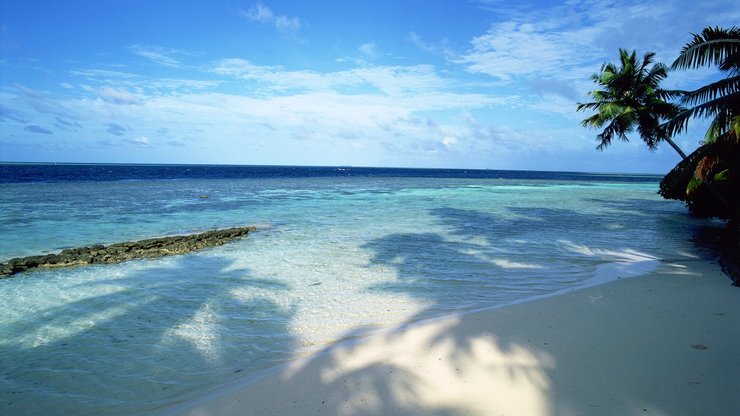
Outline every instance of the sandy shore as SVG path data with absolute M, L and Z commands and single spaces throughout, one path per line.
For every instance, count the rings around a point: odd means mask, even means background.
M 259 380 L 246 381 L 192 402 L 167 409 L 165 414 L 204 415 L 632 415 L 732 415 L 740 408 L 740 288 L 734 288 L 714 263 L 686 258 L 674 262 L 664 261 L 657 271 L 642 277 L 616 280 L 610 283 L 539 300 L 455 317 L 450 317 L 381 333 L 359 342 L 337 345 L 318 355 L 297 361 Z

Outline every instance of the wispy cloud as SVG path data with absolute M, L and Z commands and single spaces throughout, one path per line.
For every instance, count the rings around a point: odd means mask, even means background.
M 432 65 L 397 66 L 364 66 L 342 71 L 320 72 L 305 70 L 297 71 L 287 70 L 281 67 L 256 65 L 244 59 L 231 58 L 221 60 L 215 63 L 210 70 L 215 73 L 254 82 L 260 86 L 262 91 L 321 91 L 363 93 L 382 93 L 389 96 L 400 96 L 442 91 L 453 89 L 457 84 L 455 80 L 441 77 Z
M 273 26 L 278 30 L 284 33 L 294 33 L 300 30 L 302 26 L 301 20 L 297 17 L 291 17 L 284 15 L 275 14 L 269 7 L 259 1 L 247 10 L 240 10 L 239 14 L 252 22 L 267 24 Z
M 125 134 L 125 132 L 129 130 L 128 128 L 116 123 L 108 123 L 106 130 L 109 133 L 116 136 L 121 136 Z
M 26 131 L 39 134 L 52 135 L 53 133 L 52 131 L 41 127 L 37 125 L 29 125 L 24 128 Z
M 127 142 L 131 144 L 136 145 L 143 148 L 146 148 L 151 146 L 149 139 L 145 136 L 140 136 L 140 137 L 124 140 Z
M 39 113 L 44 114 L 49 114 L 61 117 L 64 119 L 74 119 L 76 118 L 66 106 L 60 104 L 51 93 L 43 91 L 35 90 L 19 84 L 14 84 L 13 87 L 17 94 L 17 98 L 24 104 Z
M 82 126 L 79 122 L 75 121 L 69 120 L 64 119 L 58 116 L 55 116 L 55 125 L 64 129 L 71 130 L 76 130 L 82 127 Z
M 363 44 L 358 47 L 358 51 L 362 53 L 364 55 L 368 57 L 373 59 L 378 58 L 379 54 L 377 46 L 375 42 L 369 42 Z
M 582 66 L 597 62 L 603 55 L 603 50 L 593 46 L 593 30 L 581 28 L 572 30 L 553 30 L 549 27 L 530 23 L 506 22 L 492 26 L 487 33 L 476 37 L 471 41 L 472 49 L 457 62 L 467 65 L 468 71 L 486 74 L 504 81 L 511 81 L 516 78 L 558 77 L 569 79 L 581 78 L 583 75 Z
M 417 47 L 422 50 L 429 53 L 443 56 L 452 60 L 456 55 L 456 54 L 450 44 L 449 40 L 445 38 L 436 43 L 424 41 L 417 33 L 413 32 L 408 33 L 407 40 L 409 41 Z
M 617 48 L 637 49 L 643 53 L 649 51 L 656 52 L 658 60 L 669 62 L 676 57 L 681 47 L 689 38 L 689 33 L 707 24 L 735 25 L 726 9 L 729 3 L 725 1 L 696 3 L 690 0 L 657 3 L 643 0 L 628 0 L 617 2 L 602 0 L 573 0 L 545 8 L 533 9 L 530 4 L 511 4 L 506 2 L 479 0 L 481 6 L 503 17 L 490 26 L 487 32 L 471 39 L 471 48 L 454 62 L 467 66 L 468 71 L 489 75 L 505 82 L 512 82 L 524 79 L 557 79 L 567 82 L 587 80 L 590 74 L 597 71 L 602 62 L 615 59 Z M 702 21 L 710 16 L 723 16 L 723 21 Z M 690 8 L 695 14 L 692 19 L 686 19 L 686 12 Z M 655 29 L 668 26 L 672 28 L 668 31 Z
M 172 56 L 175 55 L 181 55 L 182 52 L 174 49 L 170 49 L 157 46 L 130 45 L 128 50 L 135 55 L 142 57 L 161 65 L 169 67 L 181 67 L 182 65 L 180 61 Z
M 120 82 L 120 80 L 128 80 L 141 78 L 140 75 L 128 72 L 119 71 L 103 69 L 89 68 L 84 69 L 74 69 L 70 71 L 71 75 L 82 77 L 91 80 L 106 80 Z
M 106 86 L 101 88 L 97 92 L 103 100 L 112 104 L 121 105 L 138 105 L 142 103 L 142 98 L 126 90 L 122 89 L 118 89 Z
M 101 69 L 89 68 L 91 69 L 76 69 L 69 71 L 72 76 L 84 78 L 89 84 L 101 85 L 116 89 L 126 88 L 135 89 L 141 91 L 161 91 L 170 92 L 178 90 L 200 90 L 215 87 L 221 84 L 221 80 L 205 79 L 171 78 L 164 78 L 148 76 L 129 72 Z M 84 90 L 91 92 L 91 87 L 88 85 Z
M 11 121 L 23 123 L 26 123 L 26 120 L 21 113 L 17 111 L 0 104 L 0 121 Z

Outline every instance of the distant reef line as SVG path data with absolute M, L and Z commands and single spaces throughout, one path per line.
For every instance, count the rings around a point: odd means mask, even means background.
M 257 228 L 253 226 L 211 230 L 201 233 L 146 239 L 137 241 L 116 243 L 107 246 L 103 245 L 96 245 L 66 249 L 57 254 L 49 254 L 15 258 L 0 264 L 0 278 L 6 278 L 20 272 L 40 268 L 51 268 L 95 264 L 112 264 L 137 259 L 162 257 L 172 255 L 179 255 L 225 244 L 245 236 Z

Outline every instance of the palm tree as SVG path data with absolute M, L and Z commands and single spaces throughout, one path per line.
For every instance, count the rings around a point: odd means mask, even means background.
M 722 71 L 728 73 L 727 77 L 688 93 L 683 96 L 681 103 L 690 106 L 680 113 L 666 125 L 667 132 L 672 135 L 680 133 L 687 127 L 689 119 L 697 117 L 713 119 L 705 138 L 706 142 L 710 143 L 734 130 L 736 137 L 740 136 L 740 28 L 734 27 L 728 29 L 707 27 L 699 34 L 694 34 L 692 40 L 684 46 L 679 56 L 672 65 L 670 69 L 694 69 L 702 67 L 715 65 Z
M 627 135 L 636 129 L 640 137 L 651 150 L 655 149 L 660 141 L 667 141 L 683 159 L 687 156 L 671 139 L 663 124 L 684 111 L 681 106 L 665 101 L 681 96 L 682 92 L 661 89 L 659 84 L 666 78 L 668 68 L 663 64 L 653 62 L 655 53 L 647 52 L 641 60 L 636 57 L 636 51 L 630 53 L 624 49 L 619 49 L 619 66 L 612 63 L 603 63 L 600 73 L 592 75 L 592 80 L 603 89 L 589 92 L 594 101 L 589 103 L 579 103 L 576 110 L 597 110 L 595 114 L 583 120 L 581 124 L 586 127 L 605 129 L 596 136 L 600 143 L 596 148 L 602 150 L 609 146 L 615 137 L 623 141 L 629 141 Z
M 670 172 L 661 183 L 661 195 L 667 198 L 685 200 L 694 213 L 725 216 L 739 215 L 740 201 L 740 173 L 738 169 L 740 161 L 740 30 L 736 27 L 728 29 L 707 27 L 699 34 L 694 34 L 692 40 L 684 46 L 678 58 L 672 65 L 672 69 L 693 69 L 705 66 L 716 66 L 728 76 L 691 92 L 686 92 L 680 102 L 688 106 L 665 124 L 665 131 L 671 135 L 681 133 L 687 128 L 689 120 L 695 118 L 712 118 L 702 146 Z

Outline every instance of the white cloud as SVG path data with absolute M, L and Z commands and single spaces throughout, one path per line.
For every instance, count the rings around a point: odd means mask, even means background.
M 294 33 L 301 29 L 302 24 L 300 19 L 297 17 L 289 17 L 285 15 L 277 15 L 273 13 L 271 9 L 262 3 L 258 2 L 247 10 L 241 10 L 239 14 L 243 17 L 247 18 L 249 21 L 272 25 L 278 30 L 284 33 Z
M 163 66 L 174 67 L 181 67 L 182 65 L 179 60 L 172 57 L 172 55 L 183 53 L 177 50 L 159 47 L 160 46 L 153 46 L 131 45 L 128 50 L 135 55 L 145 58 Z
M 266 23 L 270 23 L 273 21 L 274 17 L 273 13 L 268 7 L 261 3 L 257 3 L 250 8 L 246 11 L 242 11 L 243 16 L 247 18 L 252 21 Z
M 299 30 L 301 27 L 301 23 L 299 19 L 295 17 L 291 18 L 282 15 L 276 17 L 274 23 L 276 28 L 281 31 L 286 32 L 293 32 Z
M 97 84 L 106 86 L 116 89 L 128 88 L 137 90 L 139 93 L 144 91 L 151 92 L 159 91 L 170 92 L 180 90 L 202 90 L 218 86 L 223 82 L 219 80 L 176 78 L 158 78 L 120 71 L 116 71 L 101 69 L 77 69 L 70 71 L 71 75 L 84 78 L 91 84 Z M 89 85 L 82 85 L 82 89 L 89 92 L 94 92 L 95 88 Z
M 333 91 L 354 89 L 354 93 L 374 93 L 381 92 L 387 95 L 398 96 L 454 89 L 456 81 L 443 78 L 438 74 L 433 66 L 427 65 L 403 66 L 378 66 L 360 67 L 348 70 L 323 73 L 305 70 L 301 71 L 292 71 L 276 66 L 260 66 L 243 59 L 231 58 L 218 61 L 210 68 L 211 72 L 257 83 L 264 93 L 279 91 Z
M 418 48 L 426 52 L 437 55 L 441 55 L 451 59 L 455 58 L 456 54 L 450 44 L 449 40 L 445 38 L 440 41 L 441 42 L 433 43 L 424 41 L 419 35 L 414 32 L 410 32 L 407 39 Z
M 617 48 L 636 49 L 640 55 L 649 51 L 657 52 L 657 61 L 670 64 L 690 37 L 690 32 L 700 30 L 705 24 L 731 24 L 726 11 L 731 2 L 726 0 L 699 3 L 685 0 L 658 3 L 641 0 L 629 0 L 618 2 L 607 0 L 571 0 L 544 8 L 521 3 L 494 2 L 485 4 L 485 8 L 499 16 L 486 32 L 472 38 L 468 51 L 448 60 L 464 67 L 471 73 L 490 76 L 498 83 L 491 91 L 507 90 L 510 96 L 520 95 L 514 102 L 518 109 L 551 117 L 562 125 L 579 121 L 586 115 L 575 112 L 576 102 L 589 100 L 585 94 L 595 87 L 589 77 L 598 71 L 602 63 L 617 61 Z M 666 88 L 691 89 L 710 81 L 710 71 L 682 71 L 671 73 L 664 85 Z M 432 51 L 432 47 L 413 32 L 408 38 L 421 49 Z M 670 25 L 671 31 L 655 30 Z M 693 19 L 685 19 L 689 11 Z
M 359 46 L 358 48 L 359 52 L 371 58 L 376 58 L 378 57 L 378 53 L 377 46 L 374 42 L 368 42 L 370 43 L 365 43 Z
M 131 143 L 145 148 L 150 146 L 150 144 L 149 139 L 145 136 L 141 136 L 128 141 Z
M 442 141 L 442 143 L 446 148 L 450 149 L 454 147 L 458 142 L 458 138 L 454 136 L 445 136 Z
M 554 6 L 533 10 L 527 3 L 514 6 L 504 3 L 488 3 L 503 19 L 491 25 L 487 32 L 471 39 L 471 49 L 454 61 L 466 66 L 470 72 L 486 74 L 507 82 L 517 82 L 522 79 L 535 80 L 556 80 L 569 83 L 579 91 L 589 86 L 584 82 L 592 73 L 597 72 L 602 62 L 616 60 L 617 48 L 636 49 L 641 53 L 652 51 L 657 53 L 657 60 L 670 63 L 678 54 L 682 46 L 690 40 L 690 32 L 695 32 L 707 25 L 731 25 L 735 24 L 727 10 L 733 9 L 731 1 L 699 2 L 684 0 L 657 3 L 652 1 L 637 0 L 617 2 L 602 0 L 571 0 Z M 425 46 L 416 36 L 410 39 L 421 47 Z M 670 31 L 658 30 L 662 27 L 670 27 Z M 689 10 L 692 15 L 690 20 L 686 17 Z
M 506 22 L 491 27 L 487 33 L 474 38 L 471 42 L 473 48 L 457 62 L 467 65 L 471 72 L 483 73 L 507 81 L 520 77 L 534 78 L 545 77 L 550 78 L 579 79 L 594 71 L 590 69 L 585 71 L 581 68 L 585 65 L 590 66 L 603 57 L 601 49 L 594 47 L 587 29 L 553 31 L 548 27 L 538 28 L 528 23 Z
M 102 99 L 107 102 L 112 104 L 121 105 L 138 105 L 142 103 L 142 98 L 126 90 L 122 89 L 118 89 L 107 86 L 100 88 L 97 92 Z
M 83 77 L 89 80 L 106 80 L 110 81 L 114 79 L 117 83 L 124 79 L 128 79 L 128 80 L 141 78 L 141 76 L 137 74 L 119 71 L 100 69 L 75 69 L 70 71 L 71 75 Z

